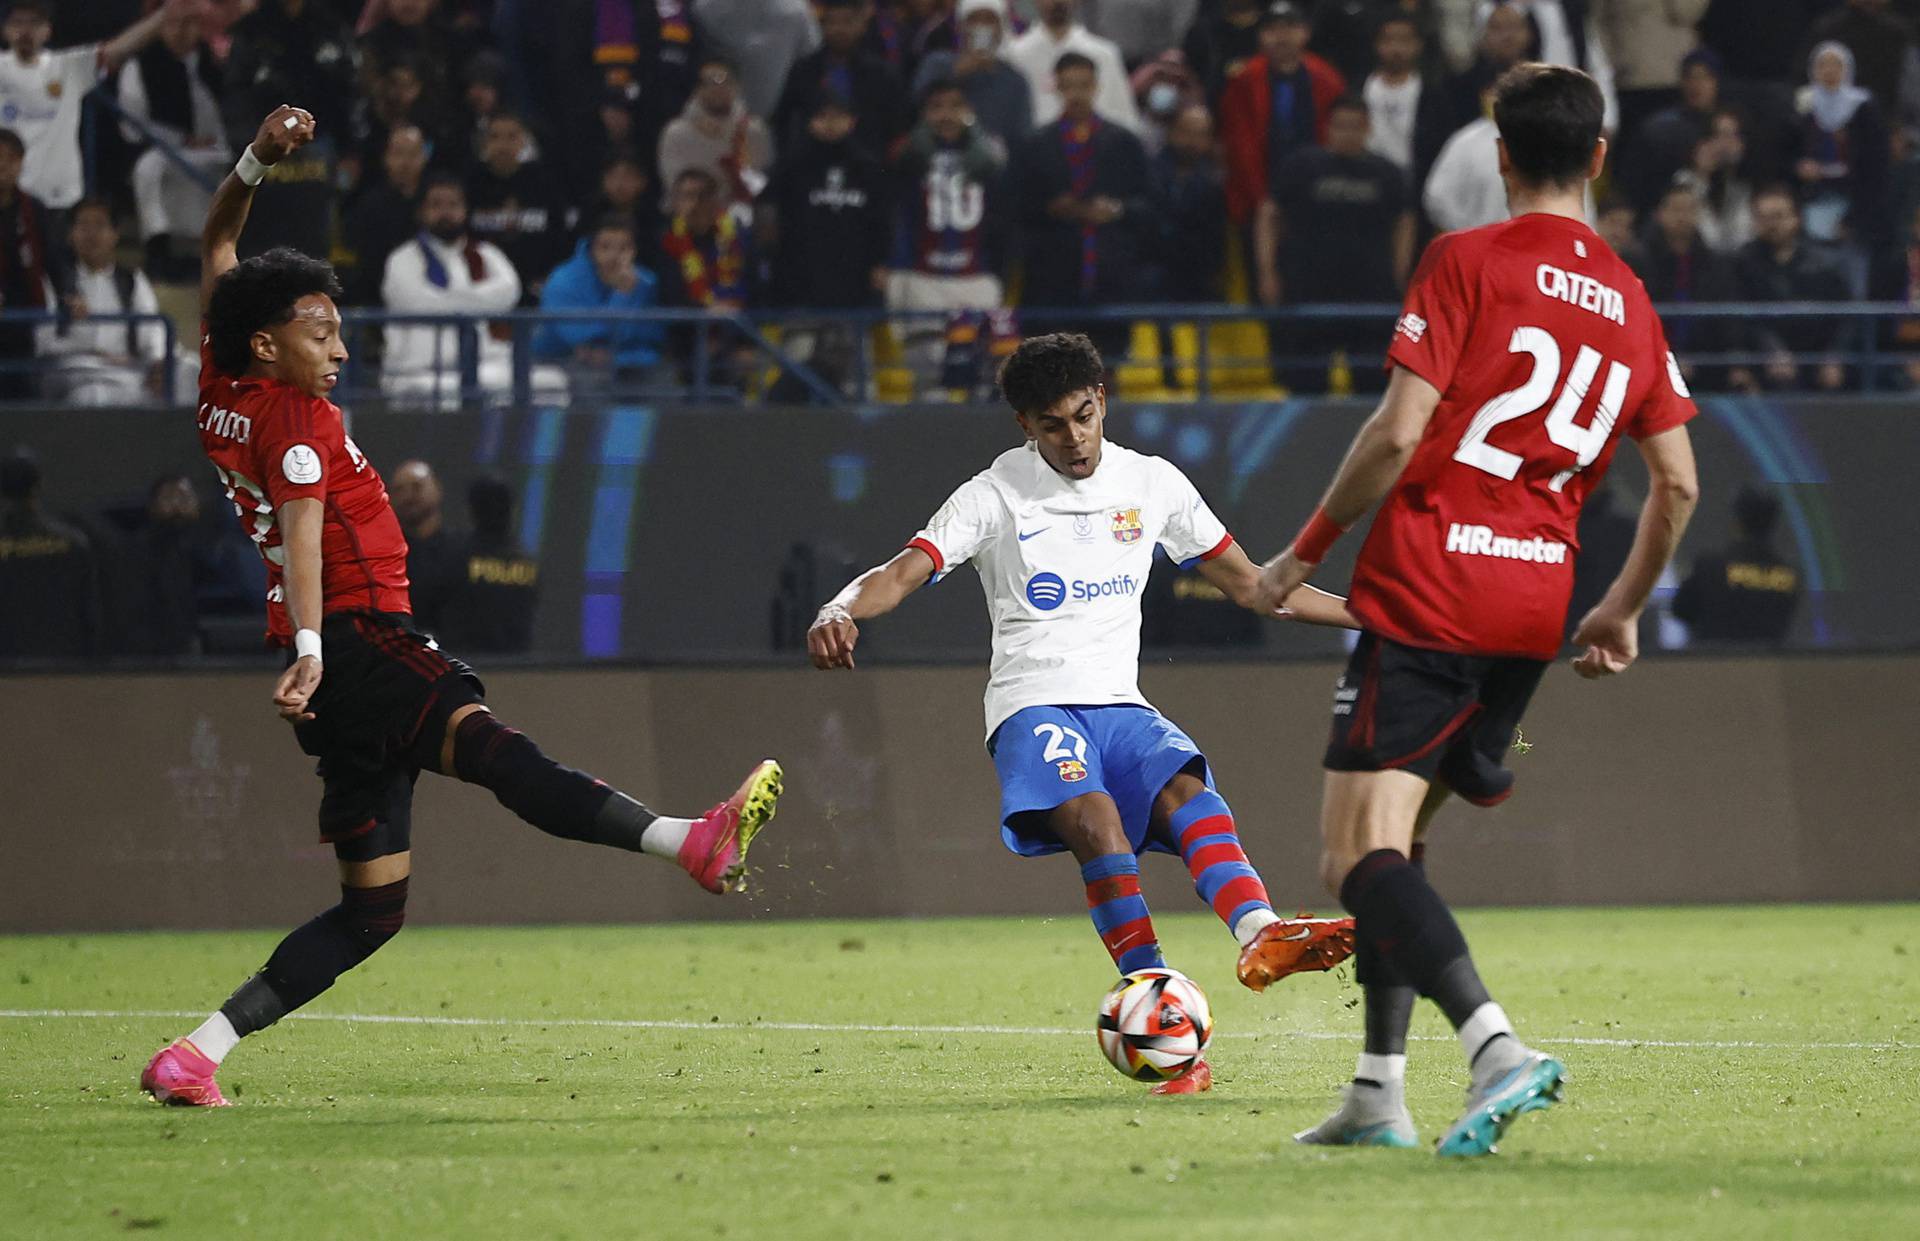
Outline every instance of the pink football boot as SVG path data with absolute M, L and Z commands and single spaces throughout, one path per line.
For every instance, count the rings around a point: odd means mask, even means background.
M 216 1063 L 204 1055 L 189 1041 L 183 1038 L 168 1045 L 155 1054 L 141 1074 L 139 1086 L 161 1104 L 204 1107 L 226 1107 L 231 1105 L 223 1096 L 215 1080 Z
M 715 894 L 744 889 L 744 869 L 748 849 L 753 838 L 774 817 L 777 801 L 783 790 L 783 770 L 777 761 L 768 758 L 756 766 L 733 796 L 696 820 L 679 852 L 677 861 L 702 887 Z

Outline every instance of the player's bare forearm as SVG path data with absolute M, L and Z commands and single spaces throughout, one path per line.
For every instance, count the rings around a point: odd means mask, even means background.
M 201 241 L 202 263 L 201 309 L 204 316 L 217 280 L 238 263 L 237 246 L 246 224 L 257 186 L 246 183 L 237 172 L 230 172 L 218 187 L 210 203 Z M 264 119 L 247 151 L 263 167 L 271 167 L 291 152 L 311 141 L 315 131 L 312 115 L 291 105 L 280 105 Z
M 1284 607 L 1289 618 L 1302 623 L 1348 629 L 1358 629 L 1362 626 L 1347 609 L 1345 597 L 1321 590 L 1310 585 L 1302 585 L 1286 597 Z
M 1430 383 L 1402 367 L 1395 368 L 1381 403 L 1360 430 L 1323 500 L 1322 509 L 1328 520 L 1343 528 L 1352 526 L 1375 507 L 1399 479 L 1419 445 L 1441 395 Z
M 1649 473 L 1649 493 L 1642 508 L 1634 542 L 1627 560 L 1607 593 L 1606 602 L 1612 607 L 1638 617 L 1674 555 L 1698 502 L 1699 488 L 1696 465 L 1687 429 L 1681 426 L 1639 442 Z
M 288 501 L 278 507 L 277 518 L 282 534 L 284 603 L 294 630 L 319 630 L 323 619 L 323 599 L 321 541 L 324 518 L 323 502 L 317 499 L 305 498 Z
M 883 565 L 874 567 L 853 580 L 821 608 L 808 633 L 809 656 L 816 669 L 854 668 L 853 652 L 859 637 L 858 621 L 886 614 L 932 577 L 935 567 L 932 557 L 919 548 L 907 548 Z

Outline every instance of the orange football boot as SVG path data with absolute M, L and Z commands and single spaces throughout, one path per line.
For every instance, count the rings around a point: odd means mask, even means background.
M 1350 918 L 1334 919 L 1299 917 L 1268 924 L 1242 949 L 1237 968 L 1238 980 L 1256 993 L 1289 974 L 1307 971 L 1325 971 L 1338 965 L 1352 955 L 1356 946 L 1354 921 Z

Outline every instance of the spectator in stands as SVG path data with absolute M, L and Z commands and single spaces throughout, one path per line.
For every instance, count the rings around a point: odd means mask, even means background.
M 1890 12 L 1888 0 L 1844 0 L 1844 4 L 1812 23 L 1807 39 L 1815 48 L 1816 57 L 1819 46 L 1831 41 L 1839 44 L 1848 52 L 1849 86 L 1857 65 L 1858 86 L 1871 94 L 1883 116 L 1896 115 L 1901 100 L 1903 79 L 1909 72 L 1909 55 L 1916 47 L 1916 30 L 1910 18 Z
M 757 262 L 750 233 L 737 212 L 730 210 L 720 180 L 708 168 L 696 166 L 681 170 L 670 187 L 669 217 L 660 247 L 659 292 L 661 306 L 711 310 L 740 310 L 755 302 L 752 286 Z M 723 383 L 735 382 L 752 362 L 752 355 L 732 335 L 719 328 L 709 330 L 709 371 L 706 377 L 691 376 L 697 328 L 684 327 L 669 332 L 670 349 L 690 377 Z
M 1157 153 L 1165 147 L 1170 129 L 1186 109 L 1193 105 L 1206 106 L 1206 97 L 1198 79 L 1187 67 L 1181 52 L 1170 50 L 1138 66 L 1129 81 L 1143 120 L 1144 127 L 1141 136 L 1150 153 Z
M 345 216 L 343 238 L 355 257 L 343 280 L 349 303 L 357 305 L 377 304 L 388 256 L 416 234 L 421 192 L 428 162 L 427 138 L 417 126 L 403 125 L 390 131 L 381 160 L 379 178 L 364 186 Z
M 1011 177 L 1019 198 L 1026 245 L 1023 305 L 1038 307 L 1085 307 L 1128 302 L 1138 297 L 1142 243 L 1155 233 L 1149 164 L 1141 141 L 1124 126 L 1106 121 L 1096 111 L 1100 70 L 1090 56 L 1069 51 L 1060 57 L 1055 84 L 1063 105 L 1059 119 L 1038 129 L 1021 148 Z M 1129 329 L 1127 324 L 1101 323 L 1088 330 L 1109 362 L 1117 362 L 1124 352 Z
M 699 84 L 682 113 L 665 129 L 659 144 L 660 182 L 671 190 L 684 172 L 697 169 L 705 172 L 721 187 L 725 203 L 750 202 L 761 191 L 774 158 L 774 148 L 767 125 L 742 100 L 737 76 L 727 61 L 710 55 L 700 67 Z
M 1619 131 L 1619 111 L 1614 82 L 1614 74 L 1606 43 L 1592 17 L 1588 0 L 1480 0 L 1477 14 L 1483 22 L 1497 8 L 1517 6 L 1529 20 L 1537 40 L 1537 61 L 1582 69 L 1592 77 L 1601 90 L 1605 106 L 1603 126 L 1608 135 Z
M 1878 248 L 1890 239 L 1890 221 L 1887 209 L 1889 139 L 1883 112 L 1868 90 L 1854 84 L 1854 54 L 1837 41 L 1819 43 L 1809 60 L 1810 83 L 1799 92 L 1796 102 L 1801 116 L 1799 159 L 1793 167 L 1801 188 L 1804 232 L 1822 243 L 1850 239 L 1862 246 Z
M 770 124 L 780 152 L 803 142 L 823 99 L 835 95 L 850 105 L 855 124 L 853 139 L 878 160 L 889 156 L 893 142 L 911 120 L 901 80 L 885 60 L 863 49 L 862 43 L 872 16 L 871 0 L 822 0 L 818 5 L 822 47 L 794 65 Z
M 903 83 L 915 80 L 926 57 L 935 53 L 953 53 L 960 49 L 959 22 L 955 0 L 881 0 L 880 6 L 867 31 L 866 44 L 869 51 L 881 56 Z
M 1618 159 L 1621 187 L 1638 209 L 1648 209 L 1661 198 L 1676 173 L 1688 166 L 1696 144 L 1709 133 L 1721 102 L 1721 61 L 1709 48 L 1689 53 L 1680 69 L 1678 101 L 1651 114 L 1622 142 Z
M 999 141 L 1003 153 L 1015 149 L 1033 129 L 1033 94 L 1024 74 L 1000 56 L 1006 38 L 1007 12 L 1005 0 L 959 0 L 960 45 L 955 51 L 933 51 L 922 59 L 913 82 L 913 93 L 924 105 L 934 84 L 951 80 L 957 82 L 982 130 Z
M 566 254 L 567 235 L 565 211 L 555 194 L 553 180 L 541 161 L 525 158 L 530 134 L 526 123 L 513 113 L 501 112 L 490 119 L 480 165 L 469 174 L 466 185 L 471 231 L 477 239 L 498 246 L 518 274 L 523 287 L 523 303 L 533 304 L 546 275 Z
M 1722 55 L 1729 79 L 1751 81 L 1789 81 L 1804 67 L 1807 33 L 1816 15 L 1833 2 L 1829 0 L 1712 0 L 1699 26 L 1702 42 Z
M 1045 127 L 1061 116 L 1064 102 L 1057 86 L 1057 67 L 1065 53 L 1077 53 L 1091 62 L 1100 85 L 1093 112 L 1106 121 L 1139 134 L 1143 124 L 1129 87 L 1124 61 L 1115 44 L 1094 34 L 1077 20 L 1078 0 L 1036 0 L 1037 22 L 1008 45 L 1002 56 L 1025 75 L 1032 94 L 1035 124 Z
M 1199 0 L 1099 0 L 1089 15 L 1088 27 L 1093 33 L 1110 41 L 1117 47 L 1127 68 L 1133 69 L 1168 51 L 1180 48 L 1194 24 L 1201 6 Z
M 1846 277 L 1840 266 L 1804 239 L 1798 202 L 1789 188 L 1778 186 L 1761 190 L 1753 199 L 1755 239 L 1740 251 L 1737 268 L 1743 299 L 1756 302 L 1842 302 L 1850 297 Z M 1762 368 L 1734 367 L 1728 382 L 1741 391 L 1810 389 L 1832 392 L 1845 386 L 1845 366 L 1834 356 L 1846 348 L 1852 326 L 1847 320 L 1815 317 L 1772 318 L 1755 314 L 1745 320 L 1748 349 L 1769 356 Z
M 637 262 L 638 246 L 631 218 L 611 214 L 600 219 L 578 245 L 573 256 L 550 275 L 541 296 L 541 309 L 560 311 L 603 309 L 618 312 L 644 310 L 654 305 L 657 277 Z M 557 321 L 543 324 L 534 337 L 534 353 L 543 360 L 571 363 L 576 378 L 583 370 L 609 374 L 627 384 L 648 382 L 658 370 L 665 333 L 662 324 L 622 318 L 602 321 Z
M 217 184 L 230 163 L 219 102 L 223 87 L 221 67 L 202 37 L 201 12 L 191 7 L 166 9 L 159 39 L 126 63 L 119 74 L 116 91 L 120 107 L 178 153 L 210 183 Z M 211 195 L 133 124 L 122 124 L 124 140 L 143 150 L 132 166 L 131 182 L 150 272 L 162 280 L 189 280 L 197 277 L 197 255 L 190 246 L 175 254 L 176 239 L 197 239 Z
M 494 115 L 504 110 L 510 74 L 507 62 L 495 51 L 482 51 L 467 64 L 457 115 L 450 123 L 452 128 L 444 150 L 437 148 L 431 154 L 439 168 L 460 172 L 468 170 L 478 163 L 479 153 L 484 146 L 487 127 Z
M 355 69 L 358 54 L 350 33 L 331 6 L 321 0 L 261 0 L 258 8 L 234 24 L 226 71 L 227 92 L 224 104 L 229 142 L 236 147 L 250 140 L 262 116 L 285 101 L 298 101 L 314 115 L 320 142 L 346 132 L 353 103 L 358 97 Z
M 1165 146 L 1153 157 L 1152 168 L 1157 232 L 1148 251 L 1146 295 L 1152 301 L 1176 304 L 1198 304 L 1221 301 L 1227 241 L 1224 171 L 1218 158 L 1212 117 L 1203 103 L 1194 102 L 1182 109 L 1168 128 Z M 1178 386 L 1177 357 L 1171 322 L 1158 323 L 1164 383 L 1170 388 Z
M 924 91 L 920 124 L 910 133 L 897 162 L 898 224 L 892 232 L 894 251 L 885 289 L 888 310 L 945 312 L 949 315 L 984 312 L 1001 306 L 1008 216 L 1004 189 L 1005 149 L 970 109 L 966 88 L 956 79 L 932 82 Z M 909 365 L 926 387 L 938 372 L 947 325 L 935 319 L 916 319 L 899 324 Z
M 1694 144 L 1688 166 L 1675 176 L 1675 182 L 1691 187 L 1699 197 L 1701 211 L 1699 223 L 1702 238 L 1709 248 L 1724 255 L 1738 250 L 1752 239 L 1752 207 L 1753 187 L 1745 171 L 1746 149 L 1742 116 L 1731 108 L 1721 108 L 1714 113 L 1707 135 Z
M 1909 311 L 1907 315 L 1880 323 L 1876 334 L 1882 350 L 1899 355 L 1899 360 L 1885 377 L 1893 388 L 1909 390 L 1920 388 L 1920 206 L 1908 213 L 1909 226 L 1901 244 L 1887 249 L 1877 256 L 1872 270 L 1868 296 L 1871 301 L 1898 302 Z
M 186 9 L 194 0 L 170 0 L 108 41 L 46 50 L 52 34 L 53 0 L 12 0 L 0 29 L 8 47 L 0 56 L 0 118 L 24 145 L 26 156 L 18 184 L 53 211 L 66 212 L 81 198 L 84 189 L 80 129 L 84 99 L 103 74 L 112 74 L 156 38 L 169 15 Z
M 48 208 L 19 185 L 26 151 L 20 137 L 10 129 L 0 129 L 0 306 L 17 310 L 51 308 L 53 289 Z M 35 390 L 32 358 L 35 352 L 34 327 L 24 323 L 0 323 L 0 400 L 20 400 L 32 396 Z
M 100 199 L 83 199 L 71 214 L 70 243 L 75 257 L 74 288 L 68 303 L 72 318 L 66 323 L 41 325 L 37 330 L 39 354 L 46 360 L 42 380 L 42 396 L 74 406 L 102 406 L 143 402 L 161 393 L 162 368 L 171 363 L 164 326 L 160 323 L 88 322 L 94 315 L 127 313 L 158 316 L 161 311 L 152 286 L 144 272 L 117 262 L 119 235 L 108 203 Z M 176 394 L 184 399 L 186 391 L 176 386 Z
M 1368 109 L 1370 125 L 1369 150 L 1389 160 L 1401 170 L 1416 201 L 1430 168 L 1455 127 L 1454 98 L 1445 78 L 1423 69 L 1427 54 L 1419 22 L 1406 12 L 1391 11 L 1381 20 L 1373 41 L 1374 70 L 1365 76 L 1362 95 Z
M 96 651 L 100 634 L 100 597 L 97 560 L 91 541 L 77 528 L 45 512 L 41 502 L 41 470 L 37 459 L 25 449 L 18 448 L 0 461 L 0 597 L 7 601 L 0 609 L 0 658 L 78 658 Z
M 1654 228 L 1649 231 L 1633 266 L 1656 305 L 1700 303 L 1740 301 L 1741 289 L 1730 262 L 1708 246 L 1700 231 L 1701 205 L 1699 194 L 1686 181 L 1675 181 L 1662 198 L 1653 217 Z M 1724 386 L 1724 366 L 1700 370 L 1692 354 L 1730 349 L 1737 338 L 1725 323 L 1682 316 L 1668 316 L 1664 321 L 1667 339 L 1690 386 L 1712 390 Z
M 362 186 L 380 176 L 389 134 L 398 127 L 409 127 L 421 130 L 433 150 L 442 147 L 451 128 L 444 113 L 426 97 L 421 66 L 409 58 L 399 58 L 385 65 L 373 79 L 370 91 L 354 109 L 349 160 L 356 183 Z
M 1414 254 L 1415 222 L 1405 177 L 1390 161 L 1368 150 L 1369 112 L 1364 100 L 1349 96 L 1330 107 L 1327 146 L 1300 146 L 1282 161 L 1274 177 L 1275 197 L 1262 205 L 1256 224 L 1255 272 L 1260 301 L 1269 306 L 1332 303 L 1398 303 L 1410 272 Z M 1366 320 L 1333 320 L 1283 325 L 1274 343 L 1276 351 L 1319 361 L 1288 368 L 1280 380 L 1295 391 L 1325 391 L 1328 374 L 1326 356 L 1339 349 L 1352 358 L 1379 350 L 1383 325 Z M 1368 364 L 1350 367 L 1356 391 L 1377 391 L 1385 386 L 1382 367 Z
M 1632 203 L 1617 195 L 1610 195 L 1597 202 L 1594 227 L 1596 232 L 1618 256 L 1630 266 L 1637 266 L 1640 256 L 1640 241 L 1637 233 L 1638 215 Z
M 533 620 L 538 603 L 539 559 L 523 548 L 513 530 L 514 499 L 507 482 L 495 476 L 484 475 L 472 483 L 467 494 L 472 531 L 454 539 L 459 572 L 435 632 L 452 648 L 492 653 L 525 653 L 532 648 Z
M 1228 81 L 1244 63 L 1259 53 L 1259 30 L 1265 6 L 1261 0 L 1224 0 L 1216 6 L 1210 5 L 1192 25 L 1183 46 L 1186 60 L 1200 78 L 1209 101 L 1219 101 Z
M 120 615 L 116 627 L 122 638 L 118 644 L 134 654 L 174 657 L 199 653 L 199 588 L 217 569 L 207 533 L 201 522 L 200 498 L 185 474 L 163 474 L 150 485 L 142 525 L 129 537 L 117 558 L 116 589 L 110 593 Z
M 477 46 L 472 33 L 446 18 L 437 0 L 369 0 L 368 9 L 378 6 L 382 12 L 369 25 L 363 22 L 359 44 L 364 78 L 369 84 L 377 82 L 393 66 L 404 63 L 412 66 L 420 78 L 425 107 L 433 115 L 444 115 L 452 104 L 459 74 Z
M 1695 28 L 1708 9 L 1709 0 L 1588 0 L 1593 24 L 1612 64 L 1620 111 L 1618 133 L 1625 142 L 1638 142 L 1643 119 L 1678 102 L 1685 69 L 1699 45 Z M 1636 206 L 1644 209 L 1651 204 L 1636 200 Z M 1677 168 L 1684 155 L 1682 151 L 1672 167 Z
M 1262 202 L 1271 202 L 1278 187 L 1274 177 L 1281 162 L 1298 147 L 1324 144 L 1331 105 L 1347 91 L 1345 81 L 1333 67 L 1306 49 L 1310 22 L 1304 5 L 1281 0 L 1263 14 L 1259 29 L 1259 52 L 1228 83 L 1220 104 L 1220 133 L 1226 157 L 1228 209 L 1235 224 L 1249 226 Z
M 438 633 L 448 614 L 448 604 L 457 591 L 465 571 L 456 538 L 444 521 L 442 485 L 430 464 L 418 458 L 401 462 L 386 479 L 390 500 L 408 546 L 407 567 L 414 620 L 425 632 Z
M 510 311 L 521 301 L 522 281 L 507 255 L 496 244 L 469 235 L 466 191 L 458 178 L 445 172 L 429 174 L 422 191 L 418 235 L 388 256 L 382 283 L 382 301 L 390 311 L 431 315 L 469 315 Z M 463 329 L 416 324 L 387 327 L 382 389 L 395 396 L 429 395 L 439 399 L 456 399 L 461 389 L 461 331 L 471 331 L 476 339 L 479 387 L 490 392 L 507 392 L 512 387 L 512 345 L 483 324 Z
M 1445 142 L 1430 171 L 1422 193 L 1422 202 L 1429 220 L 1441 232 L 1472 228 L 1506 219 L 1509 214 L 1504 181 L 1499 170 L 1498 131 L 1491 116 L 1482 114 L 1459 129 Z
M 711 55 L 737 73 L 745 109 L 758 118 L 773 114 L 793 66 L 820 46 L 821 36 L 808 0 L 693 0 L 693 12 L 711 45 Z M 670 185 L 678 176 L 679 168 L 668 169 L 662 156 L 662 179 Z M 703 62 L 700 75 L 704 78 L 707 66 Z
M 1479 32 L 1472 61 L 1455 83 L 1457 117 L 1462 124 L 1483 115 L 1486 94 L 1502 74 L 1519 62 L 1540 59 L 1540 38 L 1536 25 L 1525 9 L 1516 3 L 1498 3 L 1478 14 Z
M 877 305 L 884 280 L 891 214 L 889 180 L 885 166 L 859 140 L 853 108 L 847 99 L 828 92 L 817 99 L 806 127 L 782 159 L 756 215 L 761 239 L 774 254 L 771 296 L 776 305 L 813 308 L 856 308 Z
M 1696 642 L 1777 646 L 1784 643 L 1803 591 L 1798 570 L 1776 549 L 1774 535 L 1782 507 L 1776 494 L 1750 485 L 1739 492 L 1734 502 L 1735 538 L 1724 550 L 1699 556 L 1671 602 L 1673 615 L 1688 625 L 1690 638 Z
M 632 226 L 637 247 L 637 261 L 650 270 L 657 265 L 659 237 L 662 225 L 658 194 L 654 192 L 647 164 L 633 148 L 618 147 L 611 150 L 603 161 L 599 193 L 586 216 L 589 220 L 603 220 L 610 216 L 622 218 Z

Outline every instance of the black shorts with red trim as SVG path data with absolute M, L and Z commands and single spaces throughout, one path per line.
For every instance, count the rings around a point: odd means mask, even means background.
M 1363 633 L 1336 688 L 1332 730 L 1323 766 L 1332 771 L 1404 770 L 1443 784 L 1466 800 L 1487 807 L 1509 797 L 1515 778 L 1504 762 L 1523 715 L 1548 664 L 1525 658 L 1476 656 L 1411 647 L 1370 633 Z
M 321 841 L 332 844 L 341 861 L 365 861 L 410 849 L 412 787 L 421 769 L 436 769 L 448 718 L 462 706 L 484 701 L 484 685 L 467 665 L 442 653 L 433 639 L 413 628 L 410 616 L 356 609 L 326 616 L 322 628 L 323 679 L 308 706 L 315 718 L 295 726 L 301 749 L 319 760 L 317 770 L 325 784 L 318 818 Z

